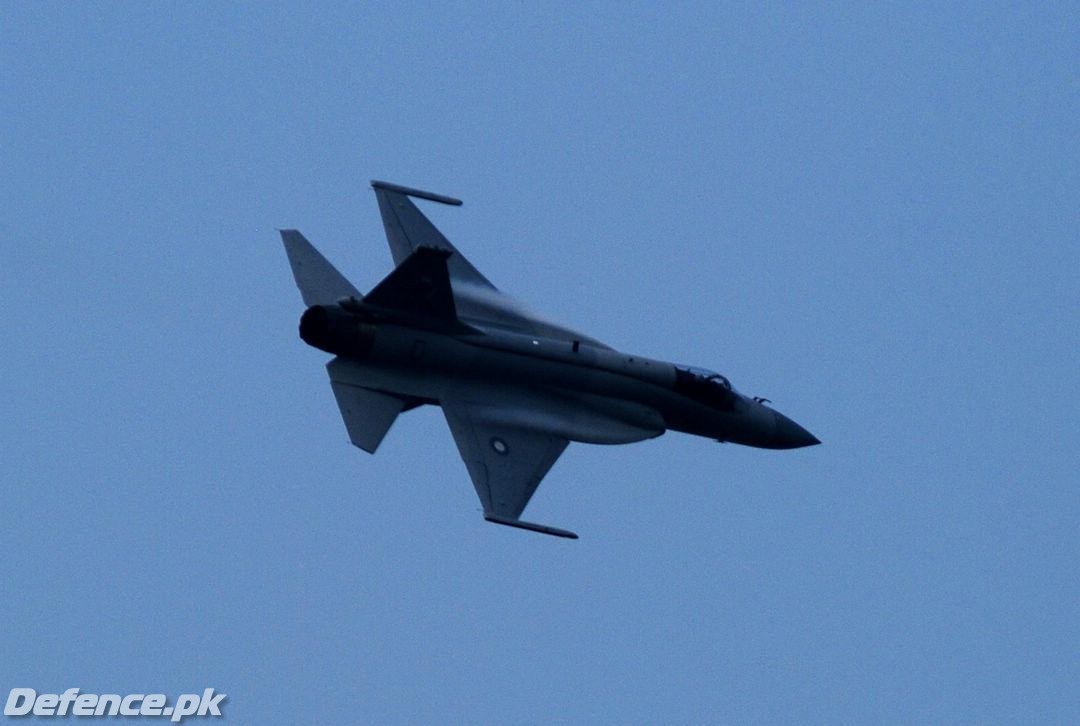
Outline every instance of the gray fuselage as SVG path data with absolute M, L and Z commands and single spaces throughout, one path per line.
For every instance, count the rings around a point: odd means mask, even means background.
M 449 400 L 484 401 L 499 408 L 499 416 L 510 425 L 543 419 L 546 427 L 571 441 L 605 444 L 628 443 L 658 436 L 668 429 L 761 448 L 788 449 L 819 443 L 807 430 L 757 400 L 738 393 L 724 379 L 706 380 L 675 364 L 612 350 L 587 339 L 569 341 L 469 324 L 440 326 L 374 308 L 355 300 L 336 305 L 311 306 L 301 318 L 300 333 L 306 343 L 339 356 L 331 363 L 337 376 L 355 380 L 356 384 L 436 405 Z

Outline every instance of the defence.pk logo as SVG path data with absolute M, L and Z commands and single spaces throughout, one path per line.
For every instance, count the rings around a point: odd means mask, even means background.
M 4 710 L 5 716 L 67 716 L 69 712 L 75 716 L 130 716 L 169 717 L 172 722 L 178 722 L 186 716 L 222 716 L 219 705 L 227 698 L 226 694 L 214 694 L 214 688 L 206 688 L 202 695 L 182 694 L 176 699 L 175 706 L 169 706 L 166 694 L 131 694 L 127 695 L 80 693 L 80 688 L 69 688 L 63 694 L 47 693 L 39 694 L 32 688 L 14 688 L 10 691 Z

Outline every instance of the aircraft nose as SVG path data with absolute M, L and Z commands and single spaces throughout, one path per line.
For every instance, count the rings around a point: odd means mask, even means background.
M 775 411 L 776 427 L 771 448 L 780 449 L 792 449 L 821 444 L 819 440 L 807 430 L 789 418 Z

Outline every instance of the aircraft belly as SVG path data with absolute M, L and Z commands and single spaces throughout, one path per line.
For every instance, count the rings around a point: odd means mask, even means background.
M 379 363 L 341 358 L 336 358 L 328 364 L 332 379 L 347 384 L 412 397 L 428 399 L 438 399 L 446 396 L 452 381 L 447 378 L 439 376 L 425 376 L 413 370 L 398 368 Z
M 572 441 L 595 444 L 625 444 L 656 437 L 664 432 L 663 422 L 655 411 L 651 417 L 645 410 L 631 412 L 637 421 L 615 414 L 617 406 L 596 407 L 594 402 L 562 396 L 553 391 L 515 390 L 507 388 L 492 390 L 482 384 L 470 392 L 478 399 L 489 402 L 490 420 L 506 426 L 543 431 Z
M 489 416 L 502 425 L 542 431 L 577 442 L 600 444 L 619 444 L 636 442 L 661 435 L 665 429 L 663 418 L 654 410 L 646 406 L 603 396 L 549 388 L 486 380 L 460 375 L 426 375 L 421 371 L 362 361 L 338 358 L 328 366 L 334 380 L 375 390 L 431 400 L 475 401 L 495 410 Z

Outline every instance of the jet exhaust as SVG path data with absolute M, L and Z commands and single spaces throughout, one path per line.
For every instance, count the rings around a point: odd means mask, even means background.
M 354 315 L 337 306 L 315 305 L 307 309 L 300 318 L 299 327 L 300 338 L 307 344 L 329 353 L 361 358 L 369 352 L 374 342 L 376 326 L 364 322 Z

